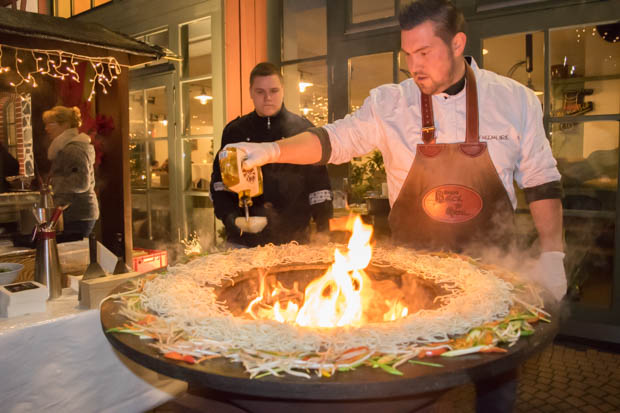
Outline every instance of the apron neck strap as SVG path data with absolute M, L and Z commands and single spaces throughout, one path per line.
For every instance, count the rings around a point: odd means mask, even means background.
M 468 143 L 479 143 L 478 124 L 478 105 L 476 81 L 473 70 L 469 64 L 465 61 L 466 69 L 466 141 Z M 421 93 L 421 100 L 422 128 L 422 139 L 425 144 L 436 144 L 432 98 L 430 95 Z

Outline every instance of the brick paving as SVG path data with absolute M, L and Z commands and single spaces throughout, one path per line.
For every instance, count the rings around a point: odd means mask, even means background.
M 532 413 L 549 412 L 609 412 L 620 413 L 620 353 L 607 350 L 600 350 L 586 345 L 560 341 L 553 344 L 529 360 L 520 368 L 517 400 L 514 412 Z M 464 413 L 475 412 L 475 390 L 473 385 L 467 385 L 452 390 L 444 395 L 437 404 L 436 411 L 440 413 L 460 412 Z
M 557 341 L 548 347 L 521 366 L 519 373 L 518 393 L 515 412 L 532 413 L 560 412 L 565 413 L 581 412 L 594 413 L 620 413 L 620 352 L 615 350 L 601 349 L 586 344 Z M 431 410 L 435 413 L 466 413 L 475 412 L 475 389 L 472 383 L 451 390 L 442 396 Z M 151 411 L 151 413 L 171 413 L 200 411 L 200 400 L 190 395 L 182 395 L 177 399 L 167 403 Z M 222 406 L 213 411 L 230 412 L 234 411 Z

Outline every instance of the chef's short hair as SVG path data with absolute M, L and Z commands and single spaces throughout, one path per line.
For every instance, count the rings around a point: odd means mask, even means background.
M 442 39 L 445 43 L 449 45 L 456 34 L 465 31 L 465 19 L 463 13 L 453 5 L 451 1 L 447 0 L 414 0 L 403 5 L 400 10 L 398 17 L 401 30 L 409 30 L 429 20 L 433 22 L 435 27 L 435 34 Z
M 61 124 L 68 124 L 70 128 L 76 128 L 82 125 L 80 108 L 74 106 L 70 108 L 63 106 L 56 106 L 51 109 L 44 112 L 42 116 L 44 123 L 55 122 Z
M 251 72 L 250 77 L 250 87 L 252 86 L 256 77 L 261 76 L 266 76 L 277 75 L 279 78 L 281 83 L 283 82 L 283 78 L 279 68 L 273 64 L 269 62 L 263 62 L 256 65 Z

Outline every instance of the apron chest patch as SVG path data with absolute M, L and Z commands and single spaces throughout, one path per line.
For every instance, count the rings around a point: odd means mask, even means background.
M 476 217 L 482 209 L 483 203 L 481 196 L 473 189 L 460 185 L 441 185 L 430 190 L 425 194 L 422 200 L 422 205 L 423 209 L 428 216 L 434 220 L 446 223 L 459 223 L 468 221 Z

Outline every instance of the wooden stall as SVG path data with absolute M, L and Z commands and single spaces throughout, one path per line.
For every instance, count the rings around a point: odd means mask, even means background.
M 81 107 L 83 123 L 81 131 L 90 135 L 97 153 L 96 172 L 96 190 L 100 205 L 99 238 L 109 249 L 117 249 L 116 233 L 124 233 L 125 259 L 130 260 L 132 248 L 131 204 L 129 168 L 129 123 L 128 82 L 129 68 L 162 57 L 166 53 L 159 47 L 145 44 L 96 24 L 81 22 L 0 7 L 0 102 L 3 97 L 14 102 L 31 102 L 26 111 L 14 119 L 24 125 L 22 135 L 17 136 L 17 151 L 25 152 L 19 174 L 46 176 L 50 166 L 46 156 L 48 144 L 41 116 L 43 112 L 58 104 Z M 32 148 L 21 149 L 29 134 L 32 138 Z M 16 200 L 10 200 L 7 206 L 14 204 Z M 32 188 L 36 190 L 37 177 Z M 28 166 L 29 158 L 33 164 Z

